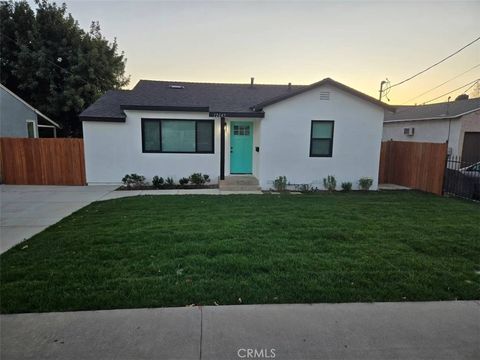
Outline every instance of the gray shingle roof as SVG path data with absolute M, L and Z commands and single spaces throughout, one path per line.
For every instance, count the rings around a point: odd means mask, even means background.
M 117 118 L 122 119 L 126 117 L 121 107 L 122 104 L 128 102 L 128 98 L 130 94 L 131 90 L 109 90 L 100 98 L 81 113 L 80 118 L 87 117 L 94 119 L 95 118 L 105 118 L 105 120 Z
M 292 85 L 290 91 L 287 84 L 283 85 L 272 85 L 254 84 L 252 88 L 250 84 L 205 83 L 174 82 L 164 81 L 155 81 L 141 80 L 133 89 L 129 105 L 147 105 L 189 107 L 209 107 L 211 112 L 251 112 L 251 107 L 257 103 L 270 98 L 275 97 L 304 88 L 307 85 Z M 181 89 L 171 89 L 171 85 L 185 87 Z
M 382 103 L 377 100 L 328 78 L 310 85 L 289 85 L 256 84 L 252 86 L 247 84 L 213 83 L 201 83 L 189 82 L 140 80 L 132 90 L 109 91 L 97 101 L 80 114 L 81 120 L 116 121 L 122 121 L 126 118 L 123 109 L 132 109 L 139 108 L 168 110 L 169 108 L 187 110 L 187 108 L 195 108 L 199 111 L 205 109 L 213 113 L 232 113 L 262 114 L 259 110 L 255 111 L 251 109 L 257 104 L 273 103 L 301 93 L 302 92 L 327 83 L 338 87 L 375 104 L 388 108 L 390 106 Z
M 412 106 L 398 106 L 396 113 L 385 112 L 385 121 L 414 120 L 419 120 L 426 119 L 424 120 L 439 119 L 449 119 L 458 117 L 465 113 L 466 113 L 480 109 L 480 98 L 473 98 L 475 99 L 461 100 L 441 103 Z

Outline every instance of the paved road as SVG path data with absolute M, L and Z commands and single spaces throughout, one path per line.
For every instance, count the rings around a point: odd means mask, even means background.
M 457 302 L 381 303 L 365 304 L 261 305 L 119 310 L 59 313 L 1 315 L 1 360 L 18 359 L 197 359 L 247 359 L 249 353 L 265 359 L 306 359 L 480 359 L 480 302 Z
M 113 191 L 118 186 L 39 186 L 17 185 L 0 185 L 0 202 L 1 206 L 0 227 L 0 253 L 3 253 L 11 247 L 32 236 L 58 221 L 92 202 L 100 199 Z

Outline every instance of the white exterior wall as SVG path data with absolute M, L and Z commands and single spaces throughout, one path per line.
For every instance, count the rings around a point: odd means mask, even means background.
M 374 181 L 372 191 L 378 188 L 379 161 L 384 113 L 383 109 L 330 86 L 323 86 L 264 108 L 265 118 L 261 120 L 260 149 L 260 184 L 263 189 L 271 188 L 273 180 L 279 176 L 286 176 L 289 183 L 302 184 L 312 184 L 323 190 L 323 179 L 329 175 L 335 175 L 338 189 L 342 182 L 352 181 L 354 190 L 358 188 L 358 180 L 362 177 L 371 177 Z M 332 157 L 309 157 L 312 120 L 334 120 L 333 152 Z M 330 100 L 320 100 L 320 92 L 330 91 Z
M 463 144 L 463 139 L 465 131 L 480 131 L 480 112 L 475 112 L 457 119 L 447 120 L 427 120 L 388 122 L 384 123 L 383 136 L 384 141 L 392 140 L 401 141 L 442 143 L 449 142 L 449 154 L 456 156 L 461 156 Z M 408 136 L 403 134 L 404 128 L 414 127 L 414 136 Z
M 149 182 L 153 176 L 172 177 L 177 181 L 182 177 L 187 177 L 195 172 L 199 172 L 210 175 L 212 183 L 216 183 L 219 175 L 220 163 L 220 119 L 215 120 L 214 154 L 199 154 L 142 153 L 141 118 L 190 119 L 202 119 L 209 120 L 213 119 L 207 113 L 189 112 L 131 111 L 125 111 L 127 118 L 125 123 L 83 121 L 83 127 L 87 184 L 102 184 L 106 183 L 119 184 L 125 174 L 135 173 L 145 176 Z
M 323 86 L 275 104 L 265 107 L 265 118 L 227 118 L 225 137 L 225 175 L 230 175 L 230 121 L 249 121 L 254 123 L 253 153 L 253 175 L 258 178 L 263 189 L 271 189 L 274 178 L 286 175 L 289 182 L 299 184 L 311 184 L 323 190 L 323 178 L 329 175 L 335 175 L 339 189 L 342 182 L 349 181 L 358 189 L 358 179 L 365 176 L 373 178 L 374 183 L 371 189 L 377 189 L 380 150 L 382 133 L 383 109 L 330 86 Z M 210 175 L 212 183 L 216 183 L 220 174 L 220 119 L 209 117 L 209 113 L 189 112 L 138 111 L 126 110 L 126 123 L 84 121 L 83 126 L 87 183 L 92 184 L 120 184 L 123 176 L 130 173 L 144 175 L 149 182 L 153 176 L 172 177 L 177 181 L 182 177 L 186 177 L 195 172 L 199 172 Z M 141 118 L 188 119 L 196 119 L 215 120 L 214 154 L 194 154 L 142 153 Z M 309 157 L 311 124 L 312 120 L 334 120 L 333 157 Z M 330 91 L 330 100 L 320 100 L 319 92 Z M 254 149 L 259 146 L 259 153 Z

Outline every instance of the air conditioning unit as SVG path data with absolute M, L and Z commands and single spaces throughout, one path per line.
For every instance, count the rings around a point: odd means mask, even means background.
M 412 127 L 408 128 L 404 128 L 404 135 L 411 136 L 415 135 L 414 134 L 414 128 Z

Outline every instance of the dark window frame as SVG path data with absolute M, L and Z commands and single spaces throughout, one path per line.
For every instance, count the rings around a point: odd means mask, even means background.
M 333 155 L 333 150 L 334 128 L 334 121 L 332 120 L 312 120 L 311 122 L 310 143 L 310 149 L 309 156 L 312 157 L 332 157 Z M 330 137 L 326 138 L 314 138 L 313 135 L 313 129 L 314 123 L 330 123 L 331 125 L 331 133 Z M 321 154 L 313 154 L 312 151 L 313 144 L 313 140 L 330 140 L 330 142 L 329 153 L 320 155 Z
M 178 154 L 215 154 L 215 120 L 183 119 L 159 118 L 141 118 L 141 126 L 142 148 L 142 153 L 155 153 Z M 162 121 L 171 121 L 194 122 L 195 124 L 195 151 L 162 151 Z M 145 150 L 145 121 L 155 121 L 159 122 L 159 138 L 160 150 Z M 198 151 L 198 122 L 208 122 L 212 124 L 212 146 L 211 150 L 207 151 Z

